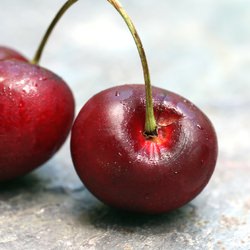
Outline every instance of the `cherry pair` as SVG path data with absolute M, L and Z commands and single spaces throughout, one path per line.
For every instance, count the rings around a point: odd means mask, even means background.
M 133 36 L 141 59 L 144 75 L 145 85 L 136 84 L 117 86 L 103 91 L 94 96 L 86 103 L 78 115 L 72 128 L 71 147 L 72 158 L 77 172 L 85 185 L 95 196 L 107 204 L 126 210 L 147 213 L 161 213 L 180 207 L 198 195 L 208 182 L 213 172 L 216 163 L 217 153 L 217 141 L 215 132 L 209 119 L 194 105 L 181 96 L 165 90 L 151 86 L 150 76 L 146 56 L 139 36 L 130 18 L 118 0 L 108 0 L 122 16 Z M 0 179 L 7 176 L 14 177 L 15 173 L 23 174 L 44 162 L 56 151 L 65 139 L 70 127 L 73 117 L 73 98 L 70 91 L 65 83 L 51 72 L 40 67 L 26 62 L 8 60 L 0 63 L 0 109 L 4 111 L 1 117 L 0 130 L 0 148 L 1 152 L 0 169 Z M 68 1 L 67 9 L 75 1 Z

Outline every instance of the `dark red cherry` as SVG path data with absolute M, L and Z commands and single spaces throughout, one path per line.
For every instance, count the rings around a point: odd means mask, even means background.
M 217 141 L 214 129 L 206 115 L 190 102 L 178 95 L 163 89 L 153 87 L 154 112 L 157 125 L 158 136 L 149 138 L 144 135 L 145 113 L 145 92 L 144 85 L 124 85 L 111 88 L 99 93 L 90 99 L 81 110 L 73 126 L 71 141 L 71 152 L 76 171 L 85 185 L 94 195 L 105 203 L 115 207 L 131 211 L 147 213 L 162 213 L 182 206 L 198 195 L 207 184 L 214 170 L 217 157 Z
M 21 54 L 15 50 L 12 49 L 4 46 L 0 46 L 0 61 L 12 59 L 16 60 L 23 61 L 27 62 L 28 60 Z
M 60 147 L 65 140 L 70 130 L 74 114 L 74 100 L 71 92 L 69 88 L 63 80 L 50 71 L 38 66 L 23 62 L 14 60 L 0 61 L 0 181 L 9 180 L 25 174 L 47 161 Z
M 77 0 L 68 0 L 57 13 L 45 33 L 40 43 L 33 59 L 29 62 L 21 55 L 17 52 L 11 49 L 4 47 L 0 47 L 0 181 L 10 180 L 23 175 L 33 170 L 51 158 L 64 142 L 71 128 L 74 115 L 74 99 L 70 89 L 62 79 L 50 71 L 37 65 L 39 63 L 43 50 L 52 31 L 57 23 L 63 15 Z

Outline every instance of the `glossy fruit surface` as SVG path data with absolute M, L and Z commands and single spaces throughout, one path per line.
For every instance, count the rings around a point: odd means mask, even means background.
M 111 88 L 99 93 L 90 99 L 81 110 L 73 126 L 71 141 L 71 152 L 76 171 L 85 185 L 94 195 L 105 203 L 115 207 L 131 211 L 147 213 L 162 213 L 180 207 L 198 195 L 208 182 L 214 170 L 217 157 L 217 141 L 214 129 L 208 118 L 194 105 L 182 97 L 166 90 L 153 87 L 154 110 L 158 128 L 158 137 L 148 139 L 144 136 L 145 112 L 145 94 L 144 85 L 124 85 Z
M 65 140 L 70 130 L 74 114 L 74 100 L 71 92 L 69 88 L 63 80 L 51 72 L 38 66 L 14 60 L 0 61 L 0 181 L 9 180 L 27 173 L 40 165 L 49 159 L 59 148 Z
M 15 50 L 12 49 L 4 46 L 0 46 L 0 61 L 14 59 L 20 61 L 22 61 L 27 62 L 28 60 L 21 54 Z

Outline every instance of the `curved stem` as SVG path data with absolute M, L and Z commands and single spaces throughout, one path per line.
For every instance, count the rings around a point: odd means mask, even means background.
M 59 20 L 63 15 L 72 5 L 78 1 L 79 0 L 68 0 L 61 8 L 56 15 L 49 26 L 38 48 L 32 61 L 30 62 L 33 64 L 38 64 L 40 60 L 42 53 L 50 35 L 54 28 L 58 22 Z
M 147 137 L 153 137 L 157 136 L 157 127 L 153 108 L 152 89 L 151 85 L 150 74 L 148 65 L 145 52 L 140 38 L 136 29 L 131 19 L 121 4 L 118 0 L 107 0 L 120 14 L 126 23 L 133 37 L 138 50 L 141 61 L 142 66 L 144 75 L 145 86 L 146 96 L 146 111 L 145 128 L 144 135 Z

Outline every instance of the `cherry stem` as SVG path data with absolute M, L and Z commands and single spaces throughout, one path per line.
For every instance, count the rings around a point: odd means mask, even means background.
M 68 0 L 60 9 L 52 21 L 47 30 L 41 41 L 39 46 L 36 52 L 34 57 L 31 62 L 33 64 L 38 64 L 40 60 L 42 53 L 47 42 L 49 37 L 53 30 L 56 25 L 65 12 L 75 3 L 79 0 Z
M 119 13 L 122 17 L 126 23 L 133 37 L 139 53 L 143 70 L 145 84 L 146 98 L 146 111 L 145 128 L 144 135 L 149 138 L 157 136 L 157 127 L 155 118 L 154 113 L 153 105 L 152 90 L 149 69 L 146 56 L 141 40 L 135 27 L 131 19 L 121 4 L 118 0 L 107 0 Z

